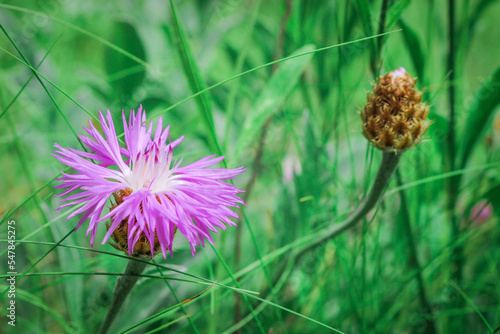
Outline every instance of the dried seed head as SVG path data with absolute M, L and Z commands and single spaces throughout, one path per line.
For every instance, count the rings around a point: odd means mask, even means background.
M 403 151 L 416 145 L 422 140 L 422 136 L 427 130 L 429 126 L 427 119 L 429 110 L 429 106 L 421 102 L 422 98 L 422 93 L 415 88 L 416 78 L 411 78 L 404 68 L 400 68 L 380 77 L 373 87 L 373 92 L 367 94 L 367 102 L 364 109 L 361 113 L 361 117 L 363 122 L 363 135 L 378 148 L 382 150 Z

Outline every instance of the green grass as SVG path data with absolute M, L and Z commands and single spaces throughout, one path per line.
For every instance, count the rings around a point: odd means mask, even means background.
M 51 155 L 54 142 L 66 147 L 81 148 L 78 137 L 91 119 L 97 125 L 97 111 L 111 109 L 119 135 L 123 132 L 121 112 L 143 105 L 152 121 L 161 115 L 171 127 L 172 140 L 184 134 L 187 138 L 173 153 L 188 163 L 213 153 L 227 156 L 221 166 L 249 168 L 233 182 L 246 191 L 246 208 L 239 210 L 238 226 L 214 234 L 214 247 L 199 249 L 193 259 L 186 240 L 178 234 L 173 258 L 155 257 L 132 292 L 112 327 L 112 332 L 225 333 L 423 333 L 491 333 L 500 326 L 500 120 L 499 41 L 493 33 L 499 30 L 500 1 L 387 1 L 383 0 L 335 1 L 258 1 L 224 0 L 73 2 L 4 1 L 0 6 L 0 159 L 0 223 L 1 333 L 96 333 L 107 311 L 116 278 L 124 270 L 127 257 L 108 245 L 99 245 L 106 228 L 101 225 L 94 248 L 90 248 L 84 227 L 73 232 L 78 217 L 65 221 L 68 212 L 55 211 L 59 204 L 54 187 L 64 167 Z M 368 192 L 382 155 L 362 137 L 359 113 L 376 76 L 402 66 L 417 80 L 431 109 L 432 124 L 422 144 L 404 154 L 399 166 L 400 182 L 392 181 L 376 211 L 350 230 L 311 249 L 330 227 L 344 223 Z M 16 328 L 7 325 L 7 221 L 16 220 Z M 485 200 L 492 203 L 492 215 L 479 223 L 471 214 Z M 448 5 L 454 4 L 453 52 L 450 59 Z M 450 113 L 450 94 L 453 90 L 454 110 Z

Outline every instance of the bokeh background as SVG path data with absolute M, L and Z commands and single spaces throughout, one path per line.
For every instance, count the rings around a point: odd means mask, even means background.
M 138 324 L 132 333 L 330 333 L 333 328 L 345 333 L 492 333 L 500 324 L 500 121 L 498 106 L 500 99 L 500 0 L 376 0 L 336 1 L 264 0 L 86 1 L 51 0 L 0 2 L 0 188 L 2 292 L 7 288 L 7 222 L 16 220 L 16 272 L 30 271 L 16 283 L 16 328 L 7 325 L 7 294 L 2 295 L 0 333 L 96 333 L 109 305 L 116 276 L 123 272 L 127 260 L 109 245 L 90 246 L 83 227 L 54 247 L 77 224 L 77 217 L 65 222 L 68 211 L 55 211 L 60 204 L 53 187 L 63 166 L 50 155 L 56 142 L 65 147 L 80 148 L 77 136 L 100 109 L 112 111 L 119 134 L 121 113 L 143 106 L 152 120 L 161 115 L 170 128 L 173 139 L 185 134 L 186 138 L 173 154 L 188 163 L 210 154 L 224 154 L 229 167 L 245 166 L 249 169 L 235 180 L 247 204 L 237 225 L 215 235 L 215 247 L 199 248 L 193 258 L 186 240 L 178 234 L 173 258 L 155 257 L 156 266 L 149 266 L 121 310 L 111 332 L 118 333 Z M 332 240 L 308 248 L 331 224 L 340 224 L 362 203 L 382 157 L 362 136 L 359 113 L 377 76 L 402 66 L 416 78 L 430 109 L 432 124 L 422 144 L 404 154 L 398 170 L 376 211 L 355 227 Z M 180 304 L 205 290 L 212 281 L 250 291 L 250 297 L 218 285 L 186 304 Z M 384 37 L 365 39 L 389 31 Z M 97 237 L 106 233 L 103 223 Z M 307 53 L 291 60 L 284 57 Z M 211 86 L 205 93 L 192 95 Z

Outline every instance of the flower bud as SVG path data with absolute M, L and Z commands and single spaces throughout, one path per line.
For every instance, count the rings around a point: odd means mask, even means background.
M 380 77 L 373 87 L 373 92 L 367 94 L 367 103 L 361 113 L 361 117 L 363 122 L 363 135 L 380 150 L 388 151 L 401 152 L 418 144 L 422 139 L 423 134 L 427 131 L 429 124 L 427 118 L 429 110 L 429 106 L 421 102 L 422 98 L 422 93 L 415 88 L 416 78 L 411 78 L 404 68 L 400 68 Z

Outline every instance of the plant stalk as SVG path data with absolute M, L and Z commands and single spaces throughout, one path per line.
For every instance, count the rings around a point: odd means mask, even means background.
M 375 207 L 388 184 L 393 174 L 396 169 L 402 155 L 402 152 L 397 153 L 390 151 L 384 151 L 381 164 L 374 182 L 365 202 L 359 207 L 355 211 L 349 219 L 340 226 L 334 225 L 312 243 L 301 250 L 299 256 L 333 238 L 339 235 L 353 227 L 360 221 Z
M 456 118 L 455 95 L 455 61 L 456 57 L 455 46 L 455 0 L 449 0 L 448 7 L 449 31 L 448 67 L 450 84 L 449 87 L 449 102 L 450 106 L 448 142 L 449 166 L 449 171 L 454 171 L 456 167 Z M 458 196 L 460 176 L 453 176 L 448 181 L 447 185 L 448 195 L 447 210 L 449 215 L 452 233 L 452 239 L 457 240 L 460 235 L 460 229 L 456 209 L 455 209 Z M 462 247 L 460 246 L 454 250 L 452 257 L 452 266 L 451 270 L 453 279 L 457 281 L 461 281 L 463 262 Z
M 375 81 L 378 76 L 380 71 L 381 65 L 381 57 L 383 42 L 383 36 L 379 36 L 374 43 L 376 43 L 375 48 L 375 53 L 371 61 L 371 68 L 373 75 L 374 73 Z M 379 25 L 378 30 L 378 34 L 382 34 L 385 29 L 387 13 L 389 4 L 389 0 L 383 0 L 382 5 Z
M 417 252 L 417 247 L 412 229 L 408 204 L 405 190 L 401 190 L 400 193 L 402 218 L 405 232 L 406 233 L 409 249 L 410 264 L 416 271 L 416 275 L 419 293 L 420 302 L 425 314 L 427 315 L 425 319 L 425 333 L 434 334 L 436 333 L 436 328 L 434 319 L 432 317 L 432 309 L 428 300 L 427 293 L 422 274 L 422 268 L 418 259 Z M 399 170 L 396 170 L 396 177 L 398 185 L 399 186 L 403 185 Z
M 262 170 L 262 158 L 265 146 L 265 140 L 273 118 L 272 114 L 266 121 L 266 122 L 262 129 L 257 151 L 255 157 L 251 177 L 245 188 L 245 194 L 243 199 L 246 204 L 259 174 Z M 293 0 L 287 0 L 285 4 L 285 11 L 280 24 L 280 29 L 273 58 L 275 60 L 279 59 L 281 55 L 286 31 L 286 25 L 291 15 Z M 239 268 L 241 257 L 242 231 L 241 225 L 236 231 L 234 256 L 235 260 L 235 267 Z M 241 311 L 241 296 L 239 293 L 235 293 L 234 316 L 234 322 L 238 323 L 242 320 Z M 278 309 L 276 312 L 282 326 L 282 329 L 286 332 L 281 314 Z M 279 64 L 274 64 L 272 68 L 272 73 L 276 72 Z M 241 333 L 240 328 L 234 332 L 237 333 Z
M 123 275 L 118 277 L 114 288 L 112 300 L 105 318 L 99 330 L 99 334 L 106 334 L 120 310 L 122 305 L 140 277 L 141 274 L 144 270 L 147 264 L 146 262 L 138 261 L 134 259 L 130 259 L 124 272 Z

